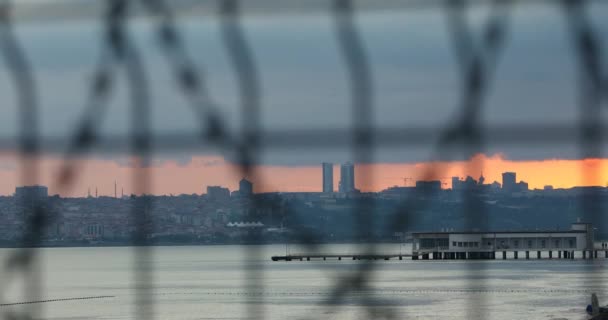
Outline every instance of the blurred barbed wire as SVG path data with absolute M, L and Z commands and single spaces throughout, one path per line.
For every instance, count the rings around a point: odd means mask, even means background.
M 0 2 L 0 49 L 19 97 L 20 135 L 18 141 L 10 137 L 0 137 L 0 150 L 21 150 L 23 181 L 29 184 L 38 180 L 36 157 L 45 151 L 64 152 L 65 164 L 56 180 L 57 190 L 69 189 L 79 173 L 79 167 L 70 158 L 93 149 L 111 153 L 129 153 L 147 162 L 155 150 L 165 151 L 212 148 L 236 154 L 241 175 L 257 177 L 256 164 L 262 148 L 296 148 L 350 146 L 356 163 L 372 163 L 376 148 L 433 144 L 436 153 L 461 152 L 468 154 L 482 150 L 488 141 L 503 144 L 558 144 L 573 140 L 579 143 L 583 156 L 600 156 L 606 130 L 598 115 L 601 103 L 606 101 L 608 85 L 601 46 L 585 11 L 591 1 L 578 0 L 475 0 L 390 0 L 370 1 L 336 0 L 286 1 L 270 0 L 200 0 L 82 1 L 76 0 L 32 1 L 22 0 L 16 6 L 7 1 Z M 334 22 L 336 41 L 347 71 L 353 127 L 349 130 L 267 130 L 262 126 L 260 115 L 263 98 L 257 64 L 240 21 L 244 15 L 304 14 L 327 13 Z M 373 126 L 374 86 L 365 46 L 356 19 L 357 15 L 375 11 L 396 10 L 444 10 L 456 60 L 461 70 L 462 94 L 454 124 L 443 128 L 389 128 Z M 563 8 L 580 64 L 581 114 L 580 123 L 551 126 L 524 125 L 484 128 L 480 114 L 502 51 L 507 44 L 510 13 L 515 5 L 528 5 L 532 3 Z M 100 16 L 105 26 L 100 53 L 84 112 L 65 152 L 65 139 L 39 136 L 37 89 L 27 57 L 13 29 L 13 24 L 70 19 L 97 20 Z M 146 70 L 141 61 L 142 54 L 129 36 L 128 25 L 134 19 L 152 19 L 157 27 L 157 38 L 170 66 L 179 89 L 190 103 L 193 115 L 199 120 L 200 132 L 197 136 L 184 132 L 156 135 L 151 131 L 149 115 L 150 99 Z M 205 78 L 188 54 L 175 23 L 184 16 L 220 16 L 221 35 L 238 84 L 243 121 L 240 133 L 230 133 L 218 112 L 221 108 L 205 85 Z M 148 197 L 141 196 L 133 207 L 132 218 L 137 228 L 133 238 L 135 262 L 133 271 L 137 289 L 137 296 L 134 317 L 138 319 L 154 319 L 154 275 L 148 240 L 153 222 L 148 213 L 151 204 Z M 33 301 L 38 300 L 40 279 L 35 250 L 43 228 L 54 216 L 47 206 L 32 199 L 26 199 L 28 211 L 24 215 L 30 228 L 22 243 L 25 248 L 16 252 L 5 265 L 4 272 L 23 279 Z M 97 131 L 120 70 L 124 72 L 130 94 L 131 122 L 130 140 L 120 136 L 100 136 Z M 355 272 L 341 274 L 334 282 L 332 292 L 323 303 L 324 308 L 338 309 L 349 294 L 371 289 L 375 261 L 360 261 Z M 370 241 L 364 246 L 367 253 L 374 253 L 375 247 L 370 227 L 373 222 L 373 202 L 361 197 L 355 210 L 357 234 Z M 254 262 L 264 258 L 260 249 L 250 248 L 246 251 L 249 264 L 243 266 L 248 275 L 243 285 L 250 292 L 262 292 L 265 284 L 262 265 Z M 409 199 L 391 214 L 390 230 L 405 230 L 414 217 L 413 209 L 430 204 L 426 201 Z M 466 193 L 465 215 L 469 228 L 484 228 L 484 206 L 470 193 Z M 372 319 L 393 319 L 398 317 L 388 304 L 364 296 L 358 297 Z M 480 37 L 475 37 L 468 24 L 467 9 L 484 5 L 491 7 Z M 467 318 L 485 319 L 483 297 L 476 296 L 469 299 Z M 133 177 L 138 194 L 146 194 L 150 189 L 151 177 L 144 172 L 136 172 Z M 265 319 L 263 300 L 257 299 L 248 305 L 247 318 Z M 296 230 L 295 237 L 313 251 L 317 249 L 312 235 L 304 230 Z M 38 318 L 40 310 L 28 306 L 23 313 L 4 315 L 12 319 Z M 588 199 L 581 199 L 583 207 L 588 207 L 590 222 L 604 216 Z M 438 141 L 428 133 L 439 130 L 443 133 Z M 366 181 L 374 180 L 373 172 L 368 172 L 361 178 Z M 437 176 L 438 172 L 429 169 L 423 176 Z M 256 198 L 251 197 L 253 209 L 261 205 Z M 245 240 L 255 243 L 261 240 L 254 235 Z M 302 318 L 323 317 L 319 314 Z M 7 287 L 2 283 L 0 293 Z

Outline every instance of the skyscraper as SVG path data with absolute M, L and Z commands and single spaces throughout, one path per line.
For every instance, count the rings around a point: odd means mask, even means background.
M 339 188 L 339 192 L 346 193 L 355 191 L 354 163 L 348 162 L 341 165 L 340 178 Z
M 334 189 L 333 188 L 333 163 L 322 163 L 322 173 L 323 177 L 322 184 L 322 188 L 324 193 L 332 193 Z
M 512 192 L 516 190 L 516 173 L 514 172 L 506 172 L 502 173 L 502 189 L 509 192 Z

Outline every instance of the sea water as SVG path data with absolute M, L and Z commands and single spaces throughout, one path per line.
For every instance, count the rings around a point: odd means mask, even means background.
M 7 317 L 10 313 L 31 312 L 37 319 L 135 319 L 137 314 L 158 319 L 242 319 L 253 318 L 276 319 L 368 319 L 373 318 L 420 319 L 586 319 L 585 308 L 592 292 L 597 292 L 601 302 L 608 302 L 607 259 L 587 260 L 543 259 L 519 260 L 463 261 L 413 261 L 409 259 L 368 262 L 346 260 L 272 262 L 270 256 L 310 252 L 335 253 L 350 253 L 365 252 L 368 248 L 362 245 L 329 245 L 313 248 L 279 245 L 245 246 L 228 245 L 224 246 L 173 246 L 149 248 L 149 255 L 137 256 L 138 248 L 124 247 L 46 248 L 37 250 L 36 261 L 39 268 L 39 288 L 28 291 L 25 278 L 32 279 L 32 274 L 3 266 L 1 277 L 1 300 L 0 315 Z M 377 253 L 408 253 L 410 248 L 399 244 L 374 246 Z M 149 294 L 137 304 L 138 286 L 143 284 Z M 16 249 L 1 249 L 0 261 L 5 262 Z M 7 305 L 15 302 L 58 300 L 22 305 Z M 140 273 L 148 268 L 151 273 Z

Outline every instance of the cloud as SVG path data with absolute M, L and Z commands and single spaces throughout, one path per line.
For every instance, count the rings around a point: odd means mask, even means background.
M 440 10 L 393 12 L 377 11 L 358 14 L 357 19 L 370 60 L 374 90 L 373 113 L 370 119 L 376 129 L 398 132 L 390 139 L 378 139 L 373 154 L 373 161 L 387 163 L 413 163 L 434 160 L 464 160 L 479 152 L 486 154 L 502 153 L 511 159 L 579 158 L 578 121 L 578 62 L 565 32 L 563 16 L 559 12 L 549 13 L 542 7 L 525 7 L 531 10 L 517 10 L 509 42 L 500 58 L 497 70 L 481 113 L 485 143 L 481 149 L 463 152 L 464 148 L 456 148 L 441 158 L 433 158 L 443 129 L 453 126 L 460 117 L 463 82 L 445 26 L 444 12 Z M 282 141 L 279 147 L 268 143 L 259 154 L 260 164 L 310 167 L 324 161 L 342 162 L 354 159 L 350 135 L 353 118 L 348 73 L 335 38 L 333 22 L 328 14 L 305 15 L 260 17 L 246 15 L 243 21 L 260 75 L 262 92 L 261 123 L 269 140 Z M 64 150 L 74 135 L 88 98 L 92 75 L 101 45 L 99 20 L 85 20 L 18 25 L 17 32 L 34 66 L 41 104 L 40 120 L 43 136 L 61 143 L 55 151 Z M 138 20 L 131 26 L 130 33 L 143 57 L 150 86 L 151 103 L 150 110 L 151 127 L 155 137 L 176 133 L 197 138 L 200 127 L 188 99 L 177 87 L 170 64 L 156 43 L 153 25 Z M 221 40 L 216 19 L 190 19 L 186 17 L 178 23 L 189 54 L 204 75 L 210 96 L 219 106 L 227 131 L 238 137 L 243 121 L 239 101 L 236 75 Z M 98 121 L 100 136 L 122 137 L 115 142 L 127 147 L 131 125 L 128 84 L 122 72 L 117 72 L 107 110 Z M 230 150 L 206 149 L 193 145 L 179 153 L 172 148 L 155 150 L 161 158 L 149 166 L 161 166 L 171 160 L 183 167 L 189 165 L 193 157 L 211 155 L 237 162 Z M 4 73 L 0 78 L 0 93 L 7 107 L 0 111 L 0 136 L 17 137 L 16 95 L 10 78 Z M 91 151 L 102 159 L 112 159 L 122 166 L 134 166 L 122 153 L 101 154 Z M 608 29 L 602 13 L 593 12 L 595 24 L 604 40 Z M 562 128 L 561 140 L 557 141 L 546 128 Z M 522 128 L 538 128 L 530 137 L 516 135 Z M 311 133 L 290 144 L 291 133 Z M 493 135 L 499 128 L 508 132 L 497 138 Z M 201 166 L 217 166 L 223 163 L 214 161 Z

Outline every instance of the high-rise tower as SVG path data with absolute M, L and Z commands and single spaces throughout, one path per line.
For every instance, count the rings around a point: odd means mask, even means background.
M 342 193 L 346 193 L 355 191 L 354 163 L 348 162 L 341 165 L 340 176 L 339 191 Z
M 502 173 L 502 189 L 506 191 L 511 192 L 516 191 L 516 173 L 514 172 L 506 172 Z
M 322 163 L 322 189 L 324 193 L 331 193 L 334 191 L 333 184 L 333 163 Z

